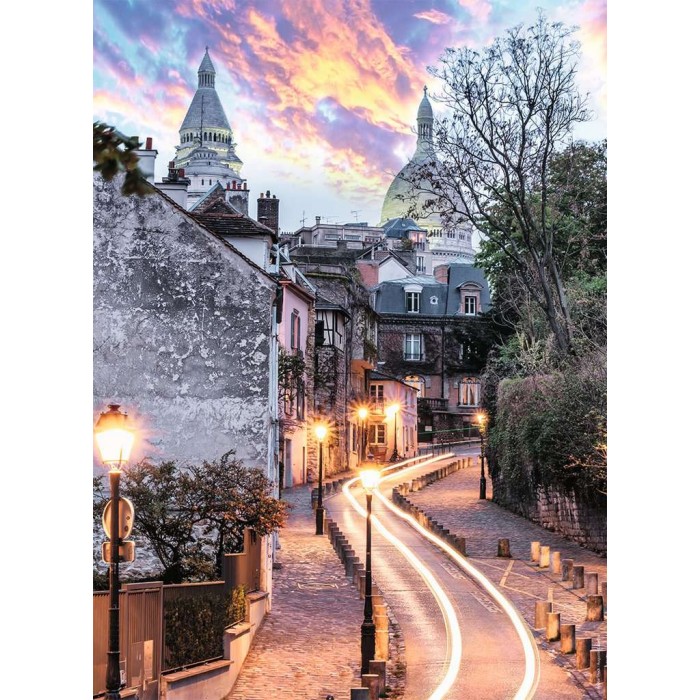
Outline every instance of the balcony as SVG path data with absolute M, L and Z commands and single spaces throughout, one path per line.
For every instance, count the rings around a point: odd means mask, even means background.
M 418 406 L 419 412 L 421 409 L 428 410 L 447 411 L 448 407 L 448 399 L 444 398 L 418 398 Z

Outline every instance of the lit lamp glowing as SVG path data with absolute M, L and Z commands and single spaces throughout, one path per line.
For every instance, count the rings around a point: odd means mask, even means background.
M 486 499 L 486 482 L 484 466 L 485 456 L 485 435 L 488 422 L 488 416 L 484 413 L 479 413 L 477 416 L 477 420 L 479 424 L 481 454 L 480 458 L 481 464 L 480 489 L 479 499 Z
M 318 492 L 316 515 L 316 535 L 323 535 L 324 523 L 325 514 L 322 501 L 323 487 L 323 441 L 327 435 L 328 429 L 326 425 L 322 423 L 317 423 L 314 428 L 315 435 L 318 441 L 319 464 L 318 475 L 319 473 Z
M 361 628 L 361 674 L 369 673 L 369 662 L 374 659 L 376 631 L 372 615 L 372 583 L 371 560 L 371 514 L 372 492 L 380 483 L 380 472 L 375 469 L 367 469 L 362 471 L 360 475 L 361 481 L 366 493 L 366 565 L 364 612 L 364 618 Z
M 360 463 L 364 462 L 365 458 L 366 421 L 369 414 L 367 407 L 363 406 L 358 408 L 357 413 L 360 423 Z
M 101 413 L 94 429 L 95 438 L 104 464 L 109 467 L 109 476 L 111 500 L 110 527 L 109 624 L 108 652 L 106 682 L 106 700 L 117 700 L 121 697 L 119 691 L 121 684 L 119 662 L 120 657 L 119 640 L 119 547 L 121 543 L 119 509 L 119 485 L 122 465 L 128 461 L 134 441 L 134 434 L 128 423 L 127 414 L 120 412 L 118 404 L 111 404 L 108 411 Z
M 390 418 L 393 416 L 394 420 L 394 448 L 391 456 L 389 462 L 397 462 L 399 458 L 397 446 L 397 415 L 400 410 L 400 404 L 396 403 L 388 405 L 385 411 L 387 417 Z

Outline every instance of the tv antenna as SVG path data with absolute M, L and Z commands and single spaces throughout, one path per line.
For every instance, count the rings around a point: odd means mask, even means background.
M 362 211 L 360 210 L 351 210 L 351 214 L 354 214 L 355 218 L 355 222 L 358 222 L 358 214 Z

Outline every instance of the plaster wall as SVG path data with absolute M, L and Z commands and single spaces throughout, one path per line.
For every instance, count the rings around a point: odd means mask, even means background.
M 118 402 L 139 422 L 141 439 L 132 458 L 193 460 L 212 459 L 233 448 L 246 465 L 261 467 L 272 477 L 273 458 L 269 453 L 271 421 L 269 404 L 270 380 L 271 310 L 276 283 L 158 192 L 142 198 L 121 195 L 119 177 L 109 184 L 96 174 L 94 182 L 94 289 L 93 364 L 95 412 L 102 411 L 107 403 Z

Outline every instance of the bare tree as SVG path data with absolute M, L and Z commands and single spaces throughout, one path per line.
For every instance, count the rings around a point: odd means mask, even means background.
M 549 161 L 570 139 L 573 124 L 589 119 L 584 97 L 577 90 L 576 79 L 579 44 L 571 37 L 576 29 L 550 22 L 541 14 L 532 27 L 516 26 L 480 52 L 464 48 L 445 50 L 438 66 L 428 69 L 443 82 L 443 93 L 435 98 L 449 108 L 449 116 L 436 122 L 432 159 L 415 165 L 409 178 L 414 190 L 412 213 L 421 216 L 439 212 L 446 227 L 469 222 L 503 252 L 521 284 L 544 313 L 560 353 L 572 353 L 572 325 L 569 304 L 556 251 L 557 213 L 552 204 L 561 196 L 551 179 Z

